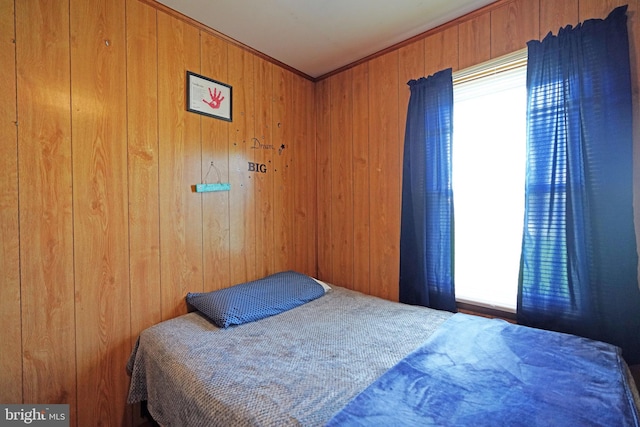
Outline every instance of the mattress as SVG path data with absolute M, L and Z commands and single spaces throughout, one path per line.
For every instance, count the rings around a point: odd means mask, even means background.
M 298 307 L 261 320 L 222 329 L 217 327 L 197 311 L 161 323 L 141 332 L 127 366 L 132 375 L 128 403 L 146 401 L 149 412 L 161 426 L 324 426 L 373 384 L 412 353 L 430 342 L 430 337 L 454 315 L 448 312 L 396 303 L 332 285 L 331 290 L 321 297 Z M 637 391 L 632 383 L 627 383 L 628 388 L 635 396 L 637 406 Z M 637 407 L 633 409 L 637 426 Z M 628 378 L 625 364 L 623 375 Z

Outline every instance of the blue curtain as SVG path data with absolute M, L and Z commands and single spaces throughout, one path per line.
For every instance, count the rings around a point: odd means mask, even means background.
M 640 293 L 637 280 L 638 263 L 633 214 L 632 100 L 626 6 L 614 10 L 605 20 L 589 20 L 574 28 L 570 26 L 560 30 L 557 36 L 548 35 L 543 41 L 528 42 L 528 107 L 527 172 L 525 194 L 525 218 L 518 301 L 518 322 L 526 325 L 576 334 L 618 345 L 629 363 L 640 363 Z
M 400 283 L 399 294 L 401 302 L 452 311 L 456 311 L 453 274 L 453 201 L 451 173 L 453 102 L 452 69 L 447 69 L 428 77 L 408 82 L 411 92 L 408 109 L 404 147 L 400 256 Z

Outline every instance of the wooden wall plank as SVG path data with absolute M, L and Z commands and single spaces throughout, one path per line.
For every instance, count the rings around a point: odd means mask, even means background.
M 75 316 L 78 395 L 78 425 L 92 425 L 97 418 L 103 424 L 115 425 L 130 417 L 129 409 L 124 400 L 128 387 L 128 377 L 114 374 L 123 370 L 130 353 L 130 314 L 127 185 L 126 71 L 125 6 L 123 0 L 72 0 L 70 9 L 71 47 L 71 82 L 73 153 L 72 160 L 73 173 L 74 259 L 76 311 Z
M 226 191 L 202 194 L 203 216 L 203 246 L 204 292 L 226 287 L 231 284 L 230 227 L 230 192 L 237 190 L 232 187 L 230 191 Z M 202 128 L 202 180 L 208 183 L 229 182 L 229 135 L 231 124 L 226 121 L 204 116 L 201 120 Z M 202 75 L 224 83 L 228 83 L 228 66 L 227 43 L 220 38 L 201 32 L 201 51 Z
M 274 187 L 273 158 L 277 153 L 277 148 L 274 143 L 272 134 L 273 110 L 273 65 L 265 60 L 258 58 L 255 62 L 255 70 L 254 68 L 256 114 L 255 119 L 255 132 L 250 144 L 250 161 L 265 165 L 267 173 L 252 173 L 255 189 L 255 218 L 256 222 L 254 243 L 256 255 L 256 275 L 260 277 L 275 273 L 274 252 L 274 208 L 272 203 L 274 198 Z
M 157 92 L 158 79 L 157 66 L 149 66 L 158 63 L 157 50 L 157 18 L 155 9 L 136 0 L 126 0 L 127 72 L 127 114 L 129 195 L 129 228 L 131 309 L 131 331 L 133 339 L 144 329 L 161 321 L 160 234 L 158 180 L 159 171 L 158 146 L 158 109 L 152 107 L 158 105 Z
M 230 198 L 230 236 L 231 254 L 234 260 L 231 265 L 231 280 L 235 284 L 256 278 L 256 257 L 254 240 L 256 227 L 254 193 L 255 195 L 254 174 L 259 172 L 250 171 L 247 163 L 252 162 L 252 139 L 254 135 L 255 114 L 254 93 L 254 56 L 240 48 L 233 46 L 228 46 L 228 77 L 229 83 L 233 88 L 233 121 L 229 138 L 229 165 L 231 189 Z
M 370 117 L 369 127 L 370 143 L 370 218 L 371 230 L 375 230 L 371 235 L 370 245 L 371 251 L 370 263 L 371 269 L 371 291 L 374 295 L 391 300 L 398 300 L 399 254 L 400 220 L 399 216 L 400 196 L 398 189 L 400 185 L 401 169 L 398 144 L 398 88 L 398 51 L 393 51 L 369 61 L 369 91 L 378 95 L 383 94 L 382 100 L 377 96 L 370 96 L 368 106 Z
M 68 403 L 74 407 L 76 402 L 74 312 L 73 243 L 71 144 L 69 13 L 68 1 L 51 2 L 43 0 L 16 3 L 17 37 L 19 52 L 17 59 L 18 118 L 19 166 L 21 215 L 20 215 L 22 311 L 29 314 L 22 319 L 23 381 L 24 401 L 32 402 Z
M 540 0 L 540 24 L 539 35 L 542 40 L 549 32 L 557 35 L 559 29 L 568 25 L 575 25 L 579 22 L 578 9 L 579 0 Z
M 159 190 L 161 259 L 162 319 L 168 319 L 187 312 L 184 297 L 189 292 L 203 291 L 202 256 L 202 196 L 192 191 L 192 187 L 202 180 L 200 133 L 200 115 L 186 111 L 186 70 L 200 73 L 200 39 L 198 29 L 158 11 L 158 96 L 159 144 Z
M 294 215 L 293 245 L 294 249 L 293 258 L 293 268 L 297 271 L 313 276 L 317 275 L 316 260 L 316 205 L 315 200 L 316 178 L 315 147 L 315 125 L 314 83 L 293 74 L 293 84 L 295 89 L 294 105 L 299 117 L 295 122 L 296 146 L 293 155 L 295 192 L 294 197 Z
M 418 79 L 422 77 L 427 77 L 424 73 L 425 67 L 425 47 L 424 40 L 420 40 L 399 49 L 399 84 L 398 89 L 399 109 L 398 113 L 399 129 L 399 140 L 404 141 L 407 110 L 410 93 L 408 82 L 413 79 Z M 400 146 L 400 153 L 401 159 L 403 154 L 403 143 Z
M 0 392 L 0 402 L 9 403 L 21 403 L 23 398 L 22 391 L 22 336 L 20 288 L 20 253 L 18 183 L 18 166 L 16 80 L 15 8 L 13 0 L 0 0 L 0 80 L 4 82 L 0 86 L 0 168 L 3 172 L 0 176 L 0 272 L 0 287 L 2 294 L 0 301 L 0 316 L 3 320 L 3 327 L 0 333 L 0 341 L 4 343 L 17 343 L 13 345 L 6 345 L 0 353 L 0 384 L 4 384 Z
M 333 273 L 331 259 L 331 205 L 332 199 L 331 190 L 332 186 L 331 175 L 331 84 L 331 78 L 316 83 L 315 88 L 316 116 L 316 137 L 317 188 L 316 195 L 318 208 L 317 225 L 317 259 L 318 277 L 329 282 L 333 282 Z
M 157 10 L 136 0 L 126 0 L 127 108 L 128 171 L 129 177 L 128 193 L 129 207 L 129 252 L 131 311 L 131 340 L 130 347 L 133 349 L 140 332 L 162 320 L 161 302 L 159 197 L 158 180 L 159 168 L 158 129 L 158 77 Z M 144 423 L 139 404 L 132 407 L 132 425 L 140 425 Z
M 305 271 L 316 278 L 318 274 L 317 259 L 317 241 L 318 237 L 317 216 L 318 213 L 316 192 L 317 184 L 317 168 L 316 155 L 317 149 L 315 137 L 316 133 L 316 117 L 317 113 L 315 99 L 315 83 L 311 82 L 305 82 L 307 89 L 307 130 L 308 145 L 307 154 L 307 162 L 312 164 L 312 173 L 309 178 L 309 182 L 304 194 L 306 202 L 308 206 L 308 215 L 306 216 L 307 230 L 307 236 L 312 236 L 312 246 L 308 248 L 307 262 L 309 263 L 309 268 Z
M 425 67 L 424 76 L 428 76 L 444 69 L 451 68 L 455 71 L 458 70 L 459 57 L 458 50 L 459 26 L 455 25 L 435 34 L 425 37 L 424 41 L 425 51 Z
M 630 6 L 627 13 L 631 20 L 631 12 L 636 10 L 637 0 L 580 0 L 579 15 L 580 21 L 582 22 L 588 19 L 596 18 L 605 19 L 614 8 L 628 4 Z
M 273 170 L 266 173 L 273 173 L 274 179 L 274 251 L 274 271 L 281 271 L 293 268 L 293 263 L 291 259 L 293 255 L 293 226 L 294 216 L 293 207 L 295 187 L 293 182 L 294 176 L 291 169 L 293 156 L 295 131 L 293 116 L 296 107 L 293 102 L 293 76 L 288 70 L 278 69 L 274 72 L 273 90 L 275 98 L 273 108 L 273 139 L 278 153 L 273 158 Z
M 490 59 L 492 54 L 491 41 L 491 12 L 488 11 L 483 14 L 476 17 L 470 20 L 462 22 L 458 25 L 459 34 L 458 49 L 458 64 L 460 69 L 462 69 L 481 63 Z
M 491 11 L 491 58 L 495 58 L 525 48 L 528 41 L 535 39 L 539 39 L 539 0 L 515 0 L 506 4 Z
M 410 90 L 407 83 L 411 80 L 427 77 L 424 73 L 425 67 L 425 53 L 424 40 L 420 40 L 402 48 L 399 51 L 399 78 L 398 97 L 399 101 L 398 120 L 398 127 L 399 133 L 398 137 L 401 162 L 403 158 L 405 133 L 407 112 L 410 95 Z M 402 180 L 400 180 L 400 193 L 402 190 Z
M 352 87 L 353 95 L 352 109 L 353 125 L 353 189 L 354 193 L 353 232 L 354 255 L 353 260 L 353 289 L 366 293 L 370 293 L 370 234 L 371 230 L 370 223 L 370 190 L 369 127 L 369 63 L 363 63 L 353 69 Z
M 332 196 L 331 213 L 332 258 L 333 284 L 349 288 L 353 287 L 353 258 L 354 254 L 353 231 L 353 224 L 354 194 L 352 172 L 353 168 L 352 163 L 353 154 L 352 147 L 353 130 L 352 123 L 353 106 L 352 93 L 352 71 L 348 70 L 331 78 L 331 155 L 332 173 L 331 180 L 332 184 L 331 191 Z

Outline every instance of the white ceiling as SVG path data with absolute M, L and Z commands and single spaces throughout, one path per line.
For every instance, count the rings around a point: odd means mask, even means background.
M 321 76 L 491 3 L 497 0 L 156 0 L 161 3 L 225 35 L 313 78 Z

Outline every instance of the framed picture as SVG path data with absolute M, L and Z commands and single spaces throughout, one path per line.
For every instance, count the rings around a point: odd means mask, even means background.
M 187 111 L 212 117 L 228 121 L 232 121 L 232 87 L 228 85 L 192 72 L 187 71 Z

